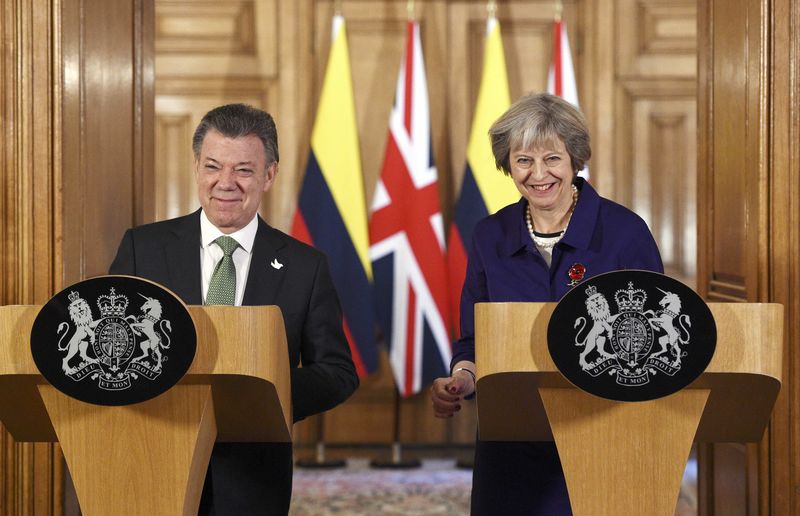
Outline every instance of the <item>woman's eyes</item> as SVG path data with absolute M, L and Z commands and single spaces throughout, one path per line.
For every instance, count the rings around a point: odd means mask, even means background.
M 516 160 L 517 165 L 524 168 L 528 168 L 532 165 L 534 160 L 532 158 L 524 157 L 518 157 Z M 561 157 L 556 155 L 544 157 L 544 162 L 549 165 L 556 165 L 561 161 Z

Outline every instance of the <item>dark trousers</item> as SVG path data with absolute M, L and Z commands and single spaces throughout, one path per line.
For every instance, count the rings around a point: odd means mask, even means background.
M 218 443 L 214 446 L 204 485 L 198 515 L 202 516 L 255 516 L 266 515 L 285 516 L 288 512 L 291 499 L 293 462 L 292 457 L 292 447 L 290 443 Z
M 557 451 L 554 443 L 542 442 L 502 442 L 477 440 L 476 444 L 471 503 L 471 512 L 472 516 L 496 515 L 501 514 L 510 516 L 521 515 L 568 516 L 572 514 L 565 481 Z

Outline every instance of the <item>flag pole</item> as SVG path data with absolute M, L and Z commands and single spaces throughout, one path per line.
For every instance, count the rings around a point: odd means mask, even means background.
M 334 3 L 334 15 L 339 16 L 343 15 L 342 14 L 342 0 L 335 0 Z
M 394 388 L 394 408 L 393 441 L 391 447 L 391 457 L 388 461 L 375 459 L 370 462 L 371 467 L 379 469 L 411 469 L 421 467 L 421 462 L 417 459 L 403 459 L 402 454 L 402 445 L 400 441 L 401 403 L 401 397 L 398 389 Z
M 489 0 L 487 3 L 487 12 L 489 17 L 492 18 L 496 17 L 496 15 L 497 5 L 495 0 Z
M 407 17 L 408 21 L 414 21 L 415 19 L 415 4 L 414 0 L 407 0 Z
M 347 461 L 341 460 L 330 460 L 326 459 L 326 448 L 324 438 L 324 420 L 325 414 L 322 413 L 316 416 L 316 436 L 315 455 L 313 459 L 302 459 L 296 461 L 296 465 L 301 468 L 318 469 L 332 469 L 344 467 Z
M 561 1 L 557 0 L 556 2 L 554 20 L 556 22 L 561 22 L 562 18 L 563 5 Z

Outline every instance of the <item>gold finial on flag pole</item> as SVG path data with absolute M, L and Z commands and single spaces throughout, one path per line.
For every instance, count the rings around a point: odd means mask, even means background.
M 497 7 L 496 1 L 492 0 L 487 1 L 487 8 L 488 16 L 493 19 L 496 15 L 496 11 Z
M 554 18 L 556 22 L 560 22 L 562 18 L 563 5 L 562 4 L 561 0 L 556 0 L 555 14 L 555 18 Z
M 415 19 L 415 4 L 414 0 L 407 0 L 407 17 L 409 21 L 414 21 Z
M 334 14 L 339 16 L 343 16 L 342 9 L 342 0 L 335 0 L 334 3 Z

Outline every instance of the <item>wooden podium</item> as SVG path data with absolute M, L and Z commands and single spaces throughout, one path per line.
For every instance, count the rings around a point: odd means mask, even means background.
M 599 398 L 573 387 L 557 370 L 547 350 L 547 327 L 556 303 L 493 303 L 476 305 L 476 330 L 477 398 L 479 438 L 483 440 L 516 441 L 555 441 L 562 462 L 573 511 L 576 516 L 638 514 L 673 516 L 678 499 L 680 483 L 692 442 L 753 442 L 761 439 L 779 391 L 782 377 L 783 305 L 710 303 L 718 334 L 715 355 L 704 373 L 688 387 L 665 398 L 644 402 L 618 402 Z
M 0 420 L 17 441 L 59 441 L 73 479 L 83 514 L 89 516 L 134 515 L 197 515 L 202 486 L 214 441 L 265 442 L 290 442 L 292 417 L 288 353 L 282 315 L 277 307 L 190 306 L 189 310 L 197 330 L 197 351 L 193 364 L 180 383 L 161 395 L 146 402 L 120 407 L 91 405 L 66 396 L 49 385 L 38 372 L 30 351 L 30 329 L 40 308 L 36 306 L 0 306 Z

